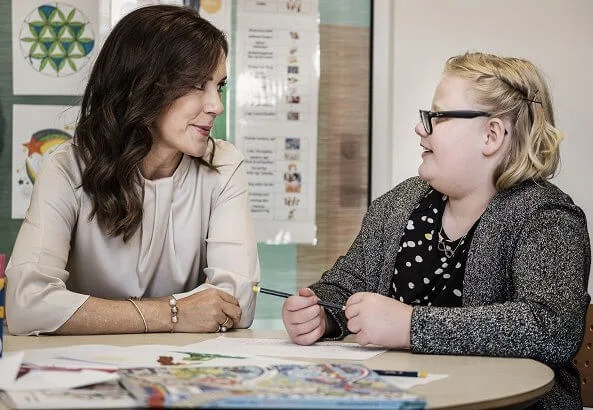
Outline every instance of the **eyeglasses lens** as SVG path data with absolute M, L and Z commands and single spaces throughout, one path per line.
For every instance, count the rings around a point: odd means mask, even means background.
M 420 116 L 424 127 L 427 134 L 431 134 L 432 130 L 431 122 L 428 111 L 420 111 Z

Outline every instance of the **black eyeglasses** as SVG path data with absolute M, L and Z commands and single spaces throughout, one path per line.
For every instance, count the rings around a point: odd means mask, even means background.
M 426 110 L 419 110 L 421 121 L 427 134 L 431 134 L 433 130 L 432 122 L 432 118 L 462 118 L 469 119 L 484 116 L 488 117 L 492 114 L 482 111 L 466 110 L 461 110 L 439 111 L 435 112 Z

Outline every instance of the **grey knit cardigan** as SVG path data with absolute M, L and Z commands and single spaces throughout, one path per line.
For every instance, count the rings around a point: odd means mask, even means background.
M 590 298 L 587 292 L 591 253 L 585 215 L 565 193 L 551 183 L 527 181 L 516 187 L 497 193 L 481 217 L 471 242 L 464 275 L 462 304 L 459 308 L 415 306 L 412 313 L 410 350 L 415 353 L 459 355 L 478 355 L 531 358 L 549 365 L 555 372 L 555 386 L 535 407 L 552 409 L 581 408 L 579 375 L 571 360 L 578 350 L 583 336 L 586 311 Z M 411 213 L 430 187 L 417 176 L 403 182 L 373 202 L 364 218 L 360 232 L 345 256 L 341 257 L 311 288 L 322 299 L 343 304 L 352 293 L 367 291 L 388 295 L 394 272 L 397 253 L 404 230 Z M 327 339 L 339 339 L 348 334 L 344 314 L 328 311 L 338 326 L 340 332 Z

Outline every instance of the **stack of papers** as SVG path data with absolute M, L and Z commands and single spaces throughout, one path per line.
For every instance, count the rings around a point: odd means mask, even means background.
M 386 350 L 375 347 L 363 347 L 355 343 L 323 342 L 310 346 L 298 346 L 287 340 L 220 337 L 186 346 L 142 345 L 123 347 L 108 345 L 79 345 L 60 348 L 39 349 L 6 353 L 0 360 L 0 395 L 10 408 L 25 409 L 56 408 L 72 409 L 77 408 L 121 408 L 143 406 L 140 402 L 121 386 L 121 374 L 127 369 L 169 369 L 191 367 L 229 368 L 233 367 L 250 368 L 272 368 L 276 366 L 312 365 L 293 358 L 323 359 L 330 360 L 334 359 L 356 361 L 370 359 Z M 401 390 L 447 376 L 429 374 L 427 378 L 394 377 L 382 378 Z
M 61 348 L 37 349 L 4 354 L 0 361 L 0 388 L 3 392 L 1 397 L 11 408 L 24 409 L 57 408 L 114 408 L 137 407 L 138 403 L 119 383 L 118 369 L 145 367 L 209 366 L 241 366 L 250 365 L 295 364 L 301 362 L 249 355 L 228 355 L 206 350 L 196 350 L 194 345 L 180 346 L 144 345 L 125 347 L 106 345 L 78 345 Z

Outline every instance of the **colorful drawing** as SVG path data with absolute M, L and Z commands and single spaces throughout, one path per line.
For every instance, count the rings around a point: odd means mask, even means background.
M 22 152 L 26 155 L 25 161 L 16 168 L 15 182 L 18 189 L 24 197 L 30 197 L 35 182 L 43 159 L 50 153 L 60 144 L 72 138 L 68 132 L 57 129 L 43 129 L 32 134 L 28 142 L 21 144 L 22 148 Z
M 67 76 L 77 72 L 89 62 L 91 53 L 95 46 L 95 37 L 92 25 L 87 17 L 76 7 L 60 2 L 43 4 L 31 11 L 22 23 L 19 37 L 21 51 L 24 58 L 30 66 L 40 73 L 55 77 Z
M 245 356 L 233 356 L 217 354 L 210 353 L 184 352 L 178 351 L 174 353 L 179 353 L 184 355 L 180 362 L 176 362 L 173 356 L 160 355 L 157 360 L 157 363 L 164 366 L 173 366 L 186 365 L 189 363 L 184 363 L 184 361 L 192 363 L 193 362 L 205 362 L 210 361 L 216 359 L 245 359 Z
M 43 161 L 61 144 L 72 139 L 79 111 L 79 107 L 35 105 L 15 105 L 13 106 L 12 177 L 12 218 L 23 218 L 28 207 L 34 184 L 37 179 Z
M 156 407 L 247 408 L 251 407 L 264 408 L 328 408 L 371 409 L 390 408 L 423 409 L 426 403 L 422 398 L 405 392 L 392 385 L 363 365 L 355 364 L 288 364 L 284 365 L 216 367 L 167 367 L 124 369 L 119 372 L 122 383 L 139 401 L 141 405 Z
M 35 183 L 40 164 L 43 158 L 54 150 L 60 144 L 72 138 L 72 135 L 65 131 L 57 129 L 45 129 L 36 132 L 31 137 L 28 143 L 21 144 L 27 149 L 27 158 L 25 162 L 26 168 L 26 172 L 31 184 Z

